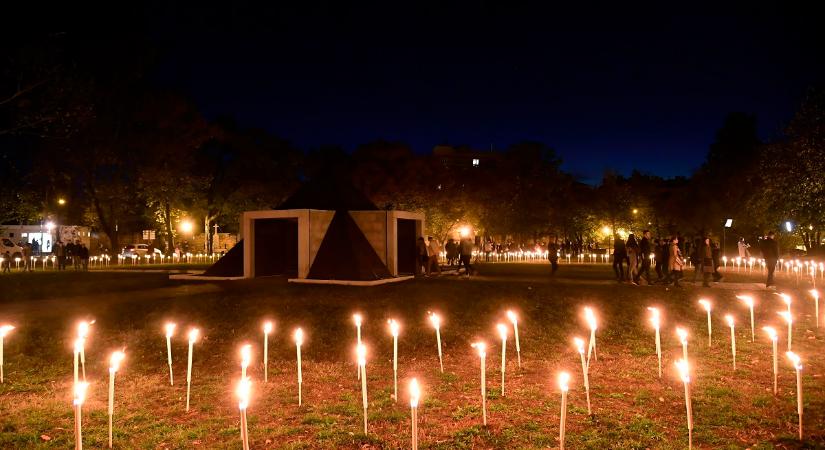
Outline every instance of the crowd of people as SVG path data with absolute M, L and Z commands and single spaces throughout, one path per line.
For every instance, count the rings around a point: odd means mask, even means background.
M 65 244 L 58 239 L 52 249 L 52 254 L 58 270 L 66 270 L 67 265 L 71 265 L 76 270 L 87 271 L 89 266 L 89 249 L 81 240 L 71 241 Z M 14 256 L 8 250 L 2 256 L 2 273 L 12 272 L 12 264 L 24 271 L 33 271 L 34 260 L 33 255 L 36 247 L 31 243 L 20 242 L 18 245 L 22 248 L 22 254 L 18 257 L 20 261 L 16 261 Z

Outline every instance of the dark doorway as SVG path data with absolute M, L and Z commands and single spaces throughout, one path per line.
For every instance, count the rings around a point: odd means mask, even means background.
M 254 251 L 255 261 L 255 277 L 263 276 L 282 275 L 293 277 L 297 276 L 298 260 L 298 219 L 255 219 L 254 225 L 255 247 Z
M 416 221 L 409 219 L 397 219 L 397 261 L 398 275 L 414 275 L 416 271 L 416 241 L 417 237 L 416 230 Z

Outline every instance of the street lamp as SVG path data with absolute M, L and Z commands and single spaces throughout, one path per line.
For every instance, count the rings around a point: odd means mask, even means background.
M 733 219 L 729 218 L 727 218 L 724 223 L 723 230 L 722 254 L 724 257 L 725 253 L 726 230 L 727 229 L 732 227 Z
M 59 198 L 57 201 L 57 203 L 61 206 L 65 205 L 66 204 L 66 200 L 63 198 Z
M 187 219 L 180 222 L 179 227 L 180 231 L 185 234 L 189 234 L 193 237 L 194 224 L 189 220 Z
M 790 233 L 791 232 L 793 231 L 793 225 L 790 221 L 786 221 L 785 223 L 785 227 L 786 231 Z

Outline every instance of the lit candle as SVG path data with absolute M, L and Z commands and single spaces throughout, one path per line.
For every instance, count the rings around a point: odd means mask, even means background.
M 787 311 L 781 311 L 777 313 L 786 321 L 788 328 L 788 341 L 787 343 L 788 351 L 791 351 L 792 337 L 792 326 L 793 320 L 791 314 Z
M 251 380 L 247 377 L 242 377 L 238 384 L 236 393 L 239 401 L 238 405 L 240 414 L 240 428 L 243 450 L 249 450 L 248 426 L 247 419 L 247 410 L 249 402 L 251 387 Z
M 519 335 L 518 328 L 518 318 L 514 311 L 508 310 L 506 314 L 513 326 L 517 355 L 518 366 L 521 370 L 520 345 Z
M 390 332 L 393 338 L 393 371 L 394 393 L 394 398 L 397 403 L 398 400 L 397 378 L 398 370 L 398 337 L 400 329 L 400 325 L 397 321 L 393 319 L 389 319 L 388 323 L 389 323 Z
M 74 378 L 74 383 L 77 384 L 79 380 L 79 356 L 81 352 L 83 345 L 83 340 L 80 338 L 75 339 L 73 347 L 74 347 L 73 356 L 74 354 L 74 372 L 73 370 Z
M 417 379 L 413 378 L 410 382 L 409 388 L 411 412 L 411 423 L 412 427 L 411 434 L 411 442 L 413 450 L 418 450 L 418 424 L 417 426 L 418 405 L 420 397 L 420 388 Z
M 171 342 L 171 338 L 174 334 L 176 324 L 172 323 L 167 323 L 165 326 L 165 331 L 167 351 L 167 356 L 169 371 L 170 381 L 170 385 L 173 385 L 173 376 L 172 361 Z
M 355 323 L 357 335 L 357 345 L 362 344 L 361 337 L 362 314 L 357 313 L 353 315 L 353 319 Z M 357 370 L 357 378 L 360 379 L 361 374 L 360 367 L 356 366 Z
M 797 390 L 797 406 L 799 422 L 798 427 L 799 439 L 801 440 L 803 436 L 803 400 L 802 395 L 801 372 L 802 367 L 800 357 L 791 351 L 789 351 L 785 354 L 792 364 L 796 372 Z
M 689 366 L 687 360 L 676 360 L 676 366 L 680 377 L 684 385 L 688 432 L 689 444 L 689 449 L 692 448 L 692 432 L 693 428 L 692 409 L 692 404 L 690 392 L 690 383 Z
M 186 412 L 189 412 L 191 387 L 192 371 L 193 346 L 199 335 L 199 330 L 196 328 L 191 328 L 188 334 L 188 354 L 187 377 L 187 385 L 186 408 Z
M 687 342 L 688 332 L 683 328 L 679 327 L 676 329 L 676 333 L 682 346 L 683 352 L 683 359 L 688 362 L 688 352 L 687 348 L 688 340 Z
M 15 327 L 9 324 L 0 326 L 0 383 L 4 383 L 4 340 L 9 332 L 15 329 Z
M 755 340 L 755 333 L 754 310 L 754 299 L 750 296 L 740 295 L 735 296 L 748 306 L 750 314 L 751 329 L 752 335 L 752 342 L 756 341 Z
M 791 314 L 791 306 L 792 300 L 790 296 L 786 294 L 782 293 L 777 293 L 776 295 L 780 296 L 784 304 L 785 303 L 786 304 L 788 313 Z
M 80 347 L 79 351 L 80 359 L 80 363 L 82 370 L 82 374 L 84 382 L 86 380 L 85 361 L 85 341 L 87 336 L 88 336 L 90 325 L 96 321 L 87 322 L 82 320 L 77 327 L 77 333 L 80 340 Z
M 366 347 L 362 344 L 358 344 L 356 350 L 358 366 L 361 372 L 361 382 L 363 414 L 364 434 L 367 434 L 367 416 L 368 402 L 366 376 Z
M 773 356 L 773 390 L 775 396 L 778 392 L 778 366 L 777 347 L 778 335 L 775 329 L 771 327 L 763 327 L 763 329 L 766 333 L 772 342 Z
M 440 368 L 441 373 L 443 373 L 443 365 L 442 350 L 440 333 L 440 329 L 441 319 L 439 315 L 435 313 L 430 312 L 429 317 L 430 321 L 436 332 L 438 353 Z
M 815 302 L 815 315 L 816 327 L 819 328 L 819 294 L 817 290 L 812 288 L 809 292 L 813 298 Z M 815 273 L 815 267 L 814 269 L 814 275 Z
M 591 331 L 587 357 L 588 367 L 591 355 L 591 350 L 594 359 L 597 360 L 596 343 L 596 337 L 597 321 L 595 315 L 593 311 L 590 307 L 584 307 L 585 316 L 586 320 Z
M 712 344 L 712 333 L 711 310 L 711 304 L 708 300 L 704 299 L 699 299 L 699 303 L 705 310 L 707 314 L 708 336 L 708 344 L 710 348 Z
M 734 319 L 732 315 L 728 314 L 724 317 L 726 322 L 730 328 L 731 336 L 731 344 L 733 364 L 733 370 L 736 371 L 736 349 L 735 332 L 735 328 Z
M 660 329 L 660 314 L 658 308 L 648 307 L 651 312 L 650 320 L 655 330 L 655 342 L 656 350 L 658 361 L 658 369 L 659 377 L 662 378 L 662 354 L 661 350 Z
M 298 390 L 298 403 L 300 407 L 302 404 L 302 368 L 301 347 L 303 343 L 304 339 L 304 334 L 301 328 L 297 328 L 294 333 L 294 338 L 296 346 L 297 368 Z
M 574 343 L 580 356 L 583 374 L 584 384 L 586 395 L 588 415 L 592 415 L 591 405 L 589 393 L 589 374 L 588 376 L 589 369 L 586 362 L 584 354 L 584 340 L 579 337 L 574 338 Z
M 273 326 L 272 322 L 266 321 L 263 326 L 264 338 L 264 350 L 263 354 L 264 372 L 264 381 L 267 382 L 268 380 L 268 339 L 269 335 L 273 330 Z
M 482 404 L 483 420 L 483 425 L 487 426 L 486 393 L 486 344 L 482 342 L 477 342 L 470 345 L 477 350 L 480 358 L 480 380 Z
M 566 417 L 567 413 L 567 396 L 569 388 L 568 384 L 571 376 L 566 372 L 561 372 L 558 376 L 558 382 L 561 393 L 561 402 L 560 425 L 560 450 L 564 450 Z
M 246 378 L 247 373 L 247 369 L 251 361 L 251 345 L 247 344 L 242 346 L 240 351 L 241 359 L 241 379 Z
M 110 357 L 109 378 L 108 414 L 109 421 L 108 424 L 109 425 L 108 432 L 108 447 L 112 448 L 113 435 L 112 431 L 113 427 L 114 399 L 115 373 L 119 370 L 120 364 L 125 357 L 125 354 L 121 351 L 114 351 Z
M 75 425 L 75 450 L 82 450 L 83 447 L 82 442 L 82 415 L 81 410 L 86 394 L 88 387 L 88 382 L 78 382 L 74 384 L 74 397 L 73 401 Z
M 501 344 L 501 393 L 502 397 L 505 396 L 505 381 L 506 361 L 507 331 L 507 327 L 502 324 L 497 324 L 496 328 L 498 332 L 502 343 Z

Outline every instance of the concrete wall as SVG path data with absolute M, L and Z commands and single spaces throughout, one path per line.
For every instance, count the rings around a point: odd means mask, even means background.
M 349 211 L 350 215 L 363 233 L 384 264 L 387 264 L 387 211 Z
M 334 215 L 334 211 L 310 210 L 309 213 L 309 267 L 313 263 L 325 235 Z

